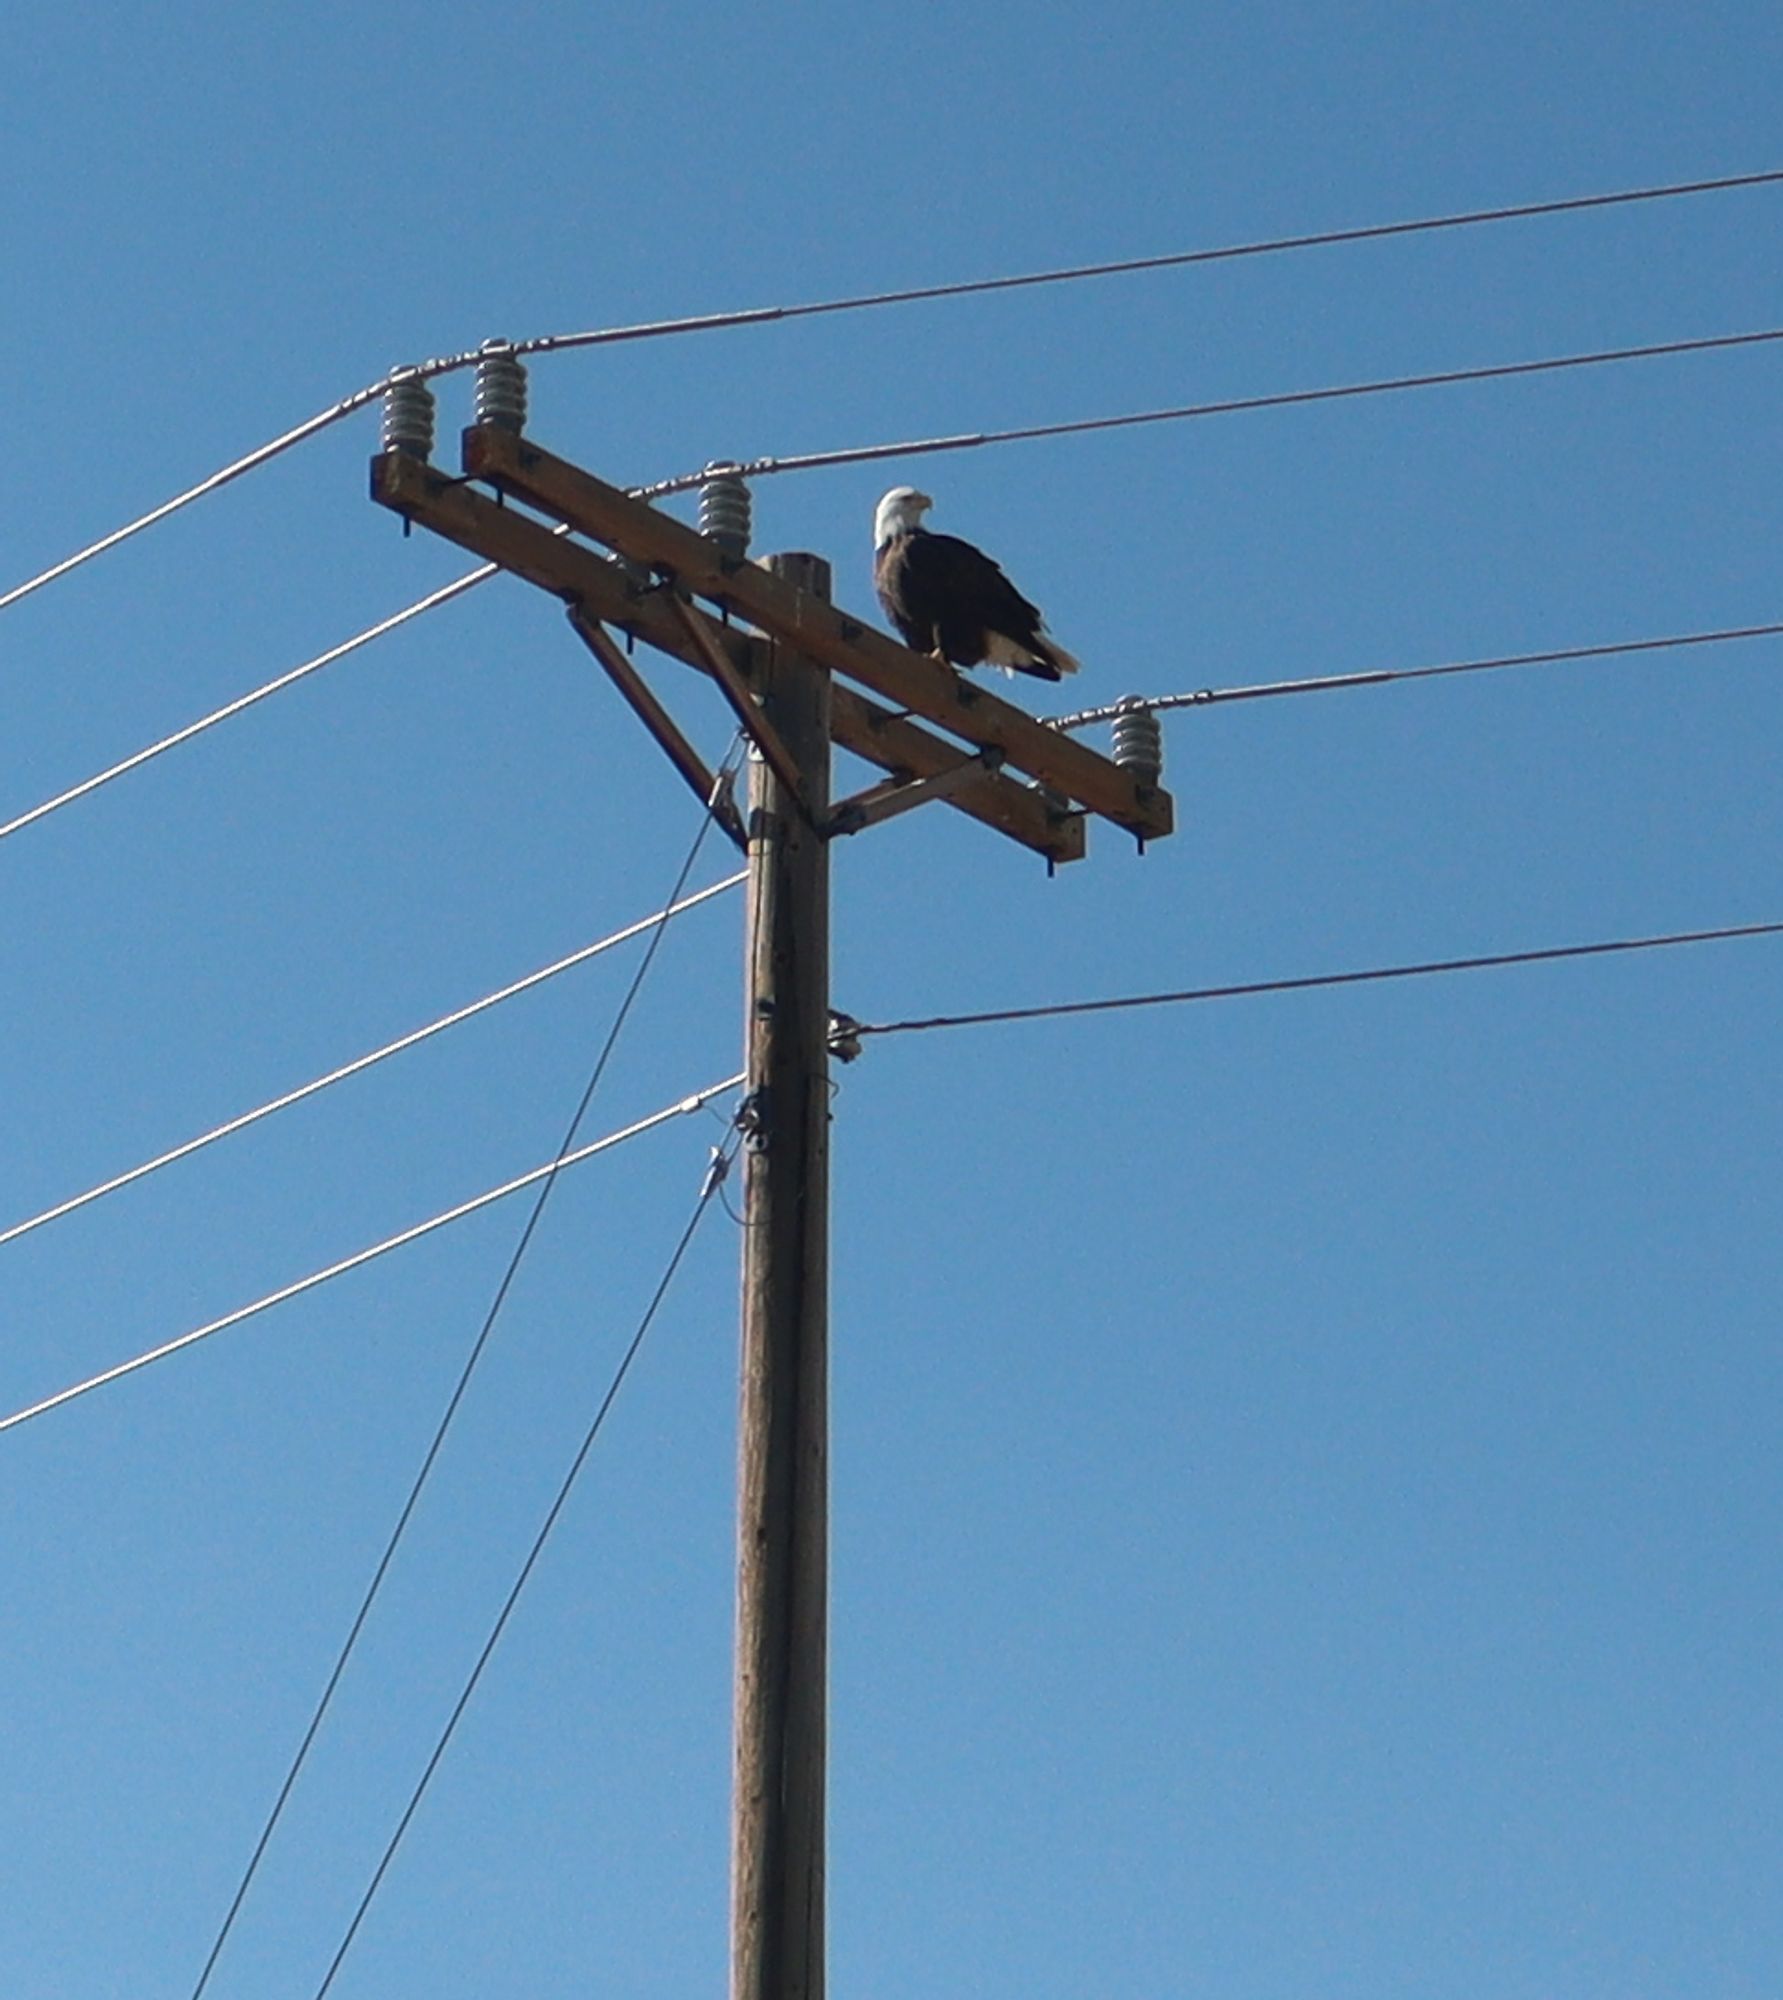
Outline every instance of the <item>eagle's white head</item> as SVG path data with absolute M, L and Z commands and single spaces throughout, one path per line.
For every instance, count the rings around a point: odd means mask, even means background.
M 886 493 L 877 505 L 874 527 L 874 546 L 881 549 L 897 535 L 911 532 L 920 526 L 923 513 L 934 505 L 932 498 L 914 487 L 901 486 Z

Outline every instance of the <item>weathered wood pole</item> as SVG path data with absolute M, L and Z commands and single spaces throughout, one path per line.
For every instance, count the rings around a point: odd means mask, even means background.
M 823 2000 L 825 1963 L 824 1879 L 827 1658 L 827 1344 L 829 911 L 828 846 L 821 833 L 829 802 L 830 691 L 827 671 L 783 645 L 774 648 L 758 691 L 763 709 L 798 767 L 799 795 L 763 760 L 751 760 L 745 1038 L 748 1085 L 744 1192 L 734 1813 L 732 1863 L 732 2000 Z M 828 599 L 829 565 L 813 555 L 769 557 L 773 572 Z

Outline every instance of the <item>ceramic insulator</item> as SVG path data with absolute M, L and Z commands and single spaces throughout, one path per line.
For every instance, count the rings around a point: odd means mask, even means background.
M 399 451 L 425 461 L 431 458 L 435 433 L 435 398 L 424 380 L 411 372 L 393 378 L 385 389 L 382 404 L 381 444 L 385 452 Z
M 519 434 L 524 430 L 527 413 L 527 374 L 508 342 L 493 339 L 485 343 L 475 371 L 474 421 L 477 425 L 497 427 Z

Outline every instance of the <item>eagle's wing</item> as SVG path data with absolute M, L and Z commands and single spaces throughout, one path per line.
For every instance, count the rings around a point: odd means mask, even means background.
M 973 545 L 953 536 L 929 535 L 915 538 L 931 571 L 932 601 L 944 608 L 934 621 L 945 656 L 964 667 L 988 661 L 1006 671 L 1028 673 L 1051 681 L 1078 670 L 1078 661 L 1046 633 L 1041 611 L 1019 592 L 996 563 Z
M 1015 588 L 999 565 L 976 546 L 952 535 L 933 533 L 921 537 L 925 566 L 932 566 L 933 588 L 945 603 L 967 609 L 987 630 L 1003 633 L 1025 644 L 1038 634 L 1042 619 L 1040 611 Z
M 908 645 L 918 651 L 937 652 L 962 668 L 990 662 L 1006 669 L 1055 680 L 1077 669 L 1077 662 L 1045 634 L 1041 612 L 1019 592 L 996 563 L 975 546 L 955 536 L 919 531 L 899 536 L 883 548 L 876 559 L 875 582 L 883 608 Z

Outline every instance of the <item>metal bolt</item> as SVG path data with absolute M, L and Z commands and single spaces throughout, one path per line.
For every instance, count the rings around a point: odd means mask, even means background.
M 725 556 L 739 561 L 746 556 L 752 531 L 752 504 L 750 490 L 740 475 L 740 468 L 731 461 L 713 461 L 707 466 L 705 483 L 700 490 L 699 531 L 715 543 Z
M 424 461 L 431 459 L 435 432 L 435 398 L 424 380 L 411 369 L 392 376 L 384 392 L 381 416 L 381 445 L 384 452 L 400 452 Z
M 479 426 L 498 427 L 519 435 L 524 430 L 527 412 L 527 374 L 508 341 L 492 338 L 482 346 L 475 374 L 474 422 Z
M 1113 721 L 1112 756 L 1117 765 L 1131 772 L 1138 783 L 1153 787 L 1160 782 L 1163 766 L 1162 727 L 1155 712 L 1146 707 L 1135 707 L 1118 714 Z

